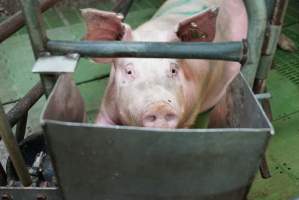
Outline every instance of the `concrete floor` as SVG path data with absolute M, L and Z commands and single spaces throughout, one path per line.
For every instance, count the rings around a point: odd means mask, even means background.
M 271 140 L 267 153 L 267 157 L 270 167 L 272 175 L 271 179 L 261 179 L 259 173 L 257 175 L 249 195 L 249 199 L 260 200 L 285 200 L 299 194 L 299 155 L 298 157 L 299 146 L 299 55 L 298 51 L 294 53 L 288 53 L 278 50 L 275 59 L 275 64 L 274 68 L 270 73 L 268 81 L 268 87 L 272 95 L 271 101 L 273 113 L 273 123 L 276 133 Z M 25 29 L 21 29 L 12 37 L 0 45 L 0 99 L 7 110 L 32 87 L 39 80 L 39 76 L 31 73 L 31 68 L 34 61 L 31 49 Z M 98 65 L 92 64 L 86 59 L 81 59 L 77 70 L 74 76 L 80 90 L 85 100 L 87 109 L 90 119 L 92 119 L 100 102 L 91 101 L 91 99 L 100 99 L 107 80 L 97 80 L 98 77 L 109 72 L 109 66 L 102 66 L 99 71 Z M 51 39 L 56 39 L 79 40 L 83 34 L 84 28 L 78 10 L 71 8 L 55 8 L 48 11 L 44 14 L 46 26 Z M 152 2 L 144 0 L 140 0 L 135 3 L 126 21 L 134 28 L 151 17 L 159 6 L 162 0 Z M 299 3 L 297 0 L 292 0 L 289 7 L 283 31 L 299 45 L 299 11 L 298 13 Z M 42 98 L 33 108 L 29 113 L 29 122 L 27 128 L 27 135 L 41 128 L 38 123 L 40 111 L 46 99 Z M 111 4 L 92 5 L 101 9 L 111 9 Z M 3 162 L 5 157 L 2 150 L 1 157 Z

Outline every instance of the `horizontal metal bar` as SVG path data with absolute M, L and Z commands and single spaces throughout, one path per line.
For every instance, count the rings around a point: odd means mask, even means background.
M 39 81 L 23 98 L 19 100 L 17 104 L 6 114 L 7 118 L 11 127 L 13 127 L 24 114 L 28 112 L 28 111 L 40 98 L 43 95 L 44 91 L 44 90 L 41 83 Z
M 83 57 L 129 57 L 152 58 L 175 58 L 198 59 L 225 60 L 242 62 L 246 57 L 244 49 L 246 46 L 245 41 L 239 42 L 225 42 L 217 43 L 195 42 L 134 42 L 112 41 L 80 41 L 76 42 L 70 41 L 57 41 L 51 40 L 47 42 L 47 50 L 54 54 L 78 53 Z
M 21 11 L 18 11 L 13 15 L 2 22 L 0 24 L 0 43 L 5 40 L 22 27 L 24 26 L 25 20 Z M 42 12 L 43 12 L 55 5 L 59 0 L 42 0 L 41 3 L 40 7 Z

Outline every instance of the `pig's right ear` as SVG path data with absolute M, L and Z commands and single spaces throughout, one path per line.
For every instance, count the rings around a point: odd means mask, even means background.
M 132 31 L 129 25 L 122 23 L 123 16 L 112 12 L 102 11 L 95 9 L 88 8 L 86 9 L 81 9 L 81 13 L 86 24 L 86 33 L 83 39 L 93 41 L 106 41 L 127 40 L 132 40 Z M 95 62 L 100 63 L 107 63 L 112 62 L 112 58 L 92 58 Z
M 218 7 L 214 8 L 212 8 L 207 10 L 202 13 L 198 14 L 186 19 L 178 24 L 176 35 L 179 40 L 185 42 L 212 42 L 214 39 L 216 32 L 216 22 L 219 11 Z

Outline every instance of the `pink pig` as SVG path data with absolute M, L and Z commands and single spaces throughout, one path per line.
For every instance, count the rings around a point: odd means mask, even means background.
M 110 77 L 99 113 L 96 119 L 96 124 L 107 125 L 124 125 L 163 128 L 188 128 L 193 124 L 198 114 L 214 107 L 224 95 L 227 87 L 240 70 L 240 64 L 235 62 L 216 61 L 196 59 L 156 59 L 142 58 L 115 58 L 111 59 L 93 58 L 97 62 L 112 62 Z M 86 40 L 157 41 L 162 42 L 189 42 L 202 41 L 206 42 L 239 41 L 246 38 L 248 25 L 246 11 L 242 0 L 190 0 L 186 3 L 178 0 L 168 0 L 159 10 L 153 18 L 133 31 L 130 26 L 121 22 L 123 17 L 114 13 L 90 9 L 83 9 L 82 13 L 87 25 Z M 194 38 L 194 29 L 198 37 Z

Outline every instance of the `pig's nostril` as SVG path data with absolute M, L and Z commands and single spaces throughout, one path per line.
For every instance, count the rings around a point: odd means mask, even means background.
M 168 121 L 172 121 L 176 119 L 176 115 L 174 114 L 168 114 L 165 116 L 165 120 Z
M 156 121 L 157 117 L 154 115 L 149 115 L 144 119 L 149 122 L 153 122 Z
M 172 102 L 169 98 L 168 101 L 170 104 Z

